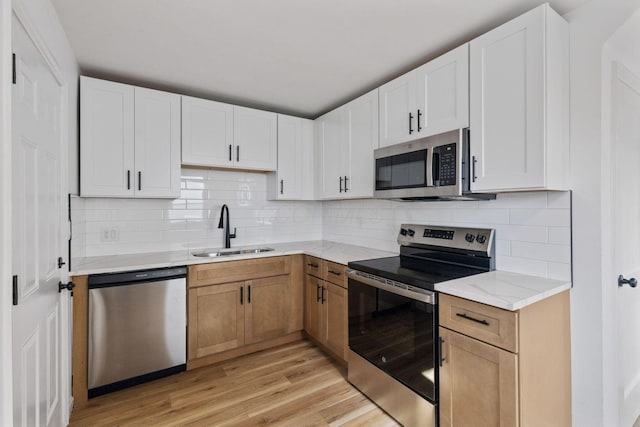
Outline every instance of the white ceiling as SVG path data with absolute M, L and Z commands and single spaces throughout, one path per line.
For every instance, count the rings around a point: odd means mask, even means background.
M 84 74 L 259 108 L 313 118 L 542 3 L 536 0 L 52 0 Z M 550 0 L 551 6 L 562 15 L 588 0 Z

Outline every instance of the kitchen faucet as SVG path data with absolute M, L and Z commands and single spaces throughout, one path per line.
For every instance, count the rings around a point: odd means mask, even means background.
M 229 212 L 227 204 L 223 204 L 220 214 L 220 218 L 218 226 L 219 230 L 223 228 L 223 224 L 225 224 L 224 229 L 224 248 L 231 248 L 230 238 L 236 238 L 236 229 L 234 226 L 234 231 L 231 235 L 229 224 Z M 226 224 L 224 221 L 224 214 L 226 210 Z

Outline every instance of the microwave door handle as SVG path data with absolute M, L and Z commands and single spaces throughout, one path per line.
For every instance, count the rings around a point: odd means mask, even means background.
M 433 180 L 433 149 L 427 149 L 427 158 L 425 171 L 426 175 L 426 181 L 427 187 L 431 187 L 434 185 Z
M 439 186 L 440 184 L 440 153 L 434 153 L 433 155 L 432 170 L 432 174 L 434 186 Z

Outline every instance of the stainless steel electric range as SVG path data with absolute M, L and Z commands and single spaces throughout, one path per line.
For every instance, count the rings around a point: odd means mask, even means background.
M 465 228 L 403 224 L 398 235 L 400 256 L 352 262 L 348 264 L 348 296 L 349 354 L 348 377 L 349 381 L 399 422 L 407 426 L 438 426 L 438 372 L 440 356 L 438 333 L 438 310 L 435 284 L 495 269 L 494 244 L 494 229 Z

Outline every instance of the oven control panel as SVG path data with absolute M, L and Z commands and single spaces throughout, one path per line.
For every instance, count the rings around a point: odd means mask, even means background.
M 410 224 L 402 224 L 397 240 L 400 245 L 407 246 L 436 246 L 444 248 L 467 250 L 475 252 L 480 252 L 489 255 L 492 250 L 495 230 L 490 229 L 450 227 Z

